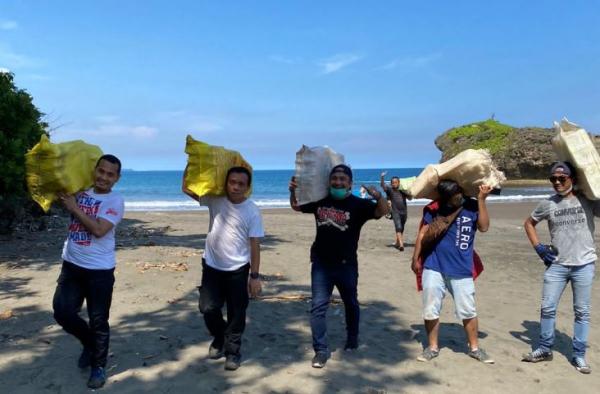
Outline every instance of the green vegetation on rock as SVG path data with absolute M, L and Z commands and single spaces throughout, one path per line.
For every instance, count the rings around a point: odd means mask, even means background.
M 493 119 L 489 119 L 484 121 L 469 124 L 451 129 L 446 133 L 446 137 L 451 140 L 452 143 L 456 143 L 461 145 L 463 149 L 487 149 L 491 154 L 495 154 L 505 150 L 508 145 L 508 140 L 515 130 L 512 126 L 503 124 Z

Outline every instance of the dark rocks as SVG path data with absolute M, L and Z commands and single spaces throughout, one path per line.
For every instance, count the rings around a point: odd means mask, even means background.
M 497 167 L 504 172 L 508 179 L 540 179 L 546 177 L 551 165 L 557 158 L 552 148 L 552 139 L 556 134 L 555 129 L 547 128 L 532 127 L 514 128 L 491 119 L 486 121 L 474 123 L 450 129 L 435 139 L 435 145 L 443 153 L 440 162 L 448 160 L 463 150 L 471 148 L 476 149 L 484 148 L 489 150 Z M 600 136 L 592 136 L 597 149 L 600 147 Z

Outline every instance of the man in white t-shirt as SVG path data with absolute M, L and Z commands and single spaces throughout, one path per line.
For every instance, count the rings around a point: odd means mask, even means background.
M 233 167 L 228 170 L 225 180 L 226 197 L 206 196 L 200 197 L 183 185 L 182 191 L 209 208 L 210 221 L 202 264 L 203 270 L 201 284 L 199 291 L 199 307 L 209 331 L 214 338 L 209 348 L 209 358 L 216 359 L 226 356 L 225 370 L 235 370 L 240 367 L 241 357 L 240 349 L 242 336 L 245 326 L 246 311 L 249 300 L 248 292 L 253 298 L 262 291 L 259 277 L 260 255 L 260 240 L 264 235 L 261 215 L 257 205 L 246 197 L 251 184 L 251 172 L 243 167 Z M 221 309 L 227 303 L 227 321 L 223 320 Z
M 120 194 L 111 190 L 120 177 L 121 163 L 114 155 L 103 155 L 97 162 L 94 172 L 94 187 L 75 195 L 60 194 L 59 198 L 71 215 L 67 238 L 64 245 L 62 255 L 63 263 L 53 300 L 54 318 L 65 331 L 75 336 L 84 347 L 78 362 L 80 368 L 92 367 L 87 385 L 91 388 L 101 388 L 106 380 L 105 367 L 108 353 L 110 332 L 108 321 L 114 283 L 115 253 L 115 230 L 124 213 L 124 201 Z M 89 322 L 78 316 L 85 299 Z

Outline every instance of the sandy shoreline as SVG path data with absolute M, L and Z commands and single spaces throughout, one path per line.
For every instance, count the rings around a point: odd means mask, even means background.
M 200 277 L 200 258 L 207 227 L 208 212 L 129 212 L 119 230 L 116 281 L 111 318 L 112 333 L 106 392 L 217 392 L 257 393 L 402 392 L 588 392 L 600 383 L 600 370 L 583 377 L 568 364 L 572 331 L 571 290 L 565 291 L 558 315 L 555 361 L 533 365 L 519 361 L 539 332 L 538 318 L 543 266 L 527 242 L 521 224 L 536 203 L 490 204 L 492 224 L 489 233 L 478 235 L 476 246 L 487 268 L 476 286 L 482 345 L 496 360 L 496 365 L 482 365 L 467 357 L 464 335 L 453 313 L 451 298 L 446 298 L 442 317 L 441 356 L 429 365 L 414 361 L 422 348 L 423 332 L 420 308 L 421 303 L 409 265 L 412 247 L 403 253 L 387 246 L 394 237 L 391 220 L 371 221 L 364 227 L 359 248 L 359 298 L 362 304 L 360 351 L 352 354 L 343 353 L 343 307 L 336 303 L 329 309 L 329 337 L 334 356 L 323 371 L 310 368 L 312 353 L 308 316 L 310 288 L 308 253 L 315 232 L 313 218 L 284 209 L 262 210 L 267 234 L 262 245 L 262 269 L 265 299 L 252 301 L 242 349 L 243 365 L 236 373 L 225 373 L 222 362 L 206 359 L 209 338 L 197 308 L 197 287 Z M 0 313 L 12 311 L 13 317 L 0 321 L 0 386 L 6 392 L 85 392 L 86 373 L 75 368 L 80 346 L 57 326 L 52 318 L 51 301 L 60 264 L 60 251 L 66 230 L 61 228 L 39 233 L 22 233 L 13 238 L 0 240 Z M 600 368 L 600 330 L 593 310 L 588 358 L 593 368 Z M 406 234 L 410 245 L 413 240 L 421 207 L 410 207 Z M 591 303 L 597 306 L 600 300 L 597 289 Z M 549 239 L 544 225 L 541 234 Z

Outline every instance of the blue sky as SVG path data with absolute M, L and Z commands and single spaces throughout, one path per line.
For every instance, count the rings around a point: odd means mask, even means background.
M 436 136 L 454 126 L 486 119 L 494 112 L 497 120 L 516 126 L 549 126 L 564 115 L 594 133 L 600 133 L 600 2 L 591 1 L 505 1 L 501 2 L 463 1 L 378 1 L 374 2 L 342 1 L 50 1 L 2 0 L 0 11 L 0 68 L 14 72 L 17 85 L 31 93 L 52 127 L 51 139 L 57 142 L 78 139 L 100 145 L 103 151 L 121 157 L 127 169 L 180 169 L 185 166 L 185 135 L 192 134 L 194 138 L 240 151 L 257 169 L 293 168 L 295 153 L 302 145 L 327 145 L 344 154 L 351 165 L 360 168 L 417 167 L 440 160 L 433 142 Z

